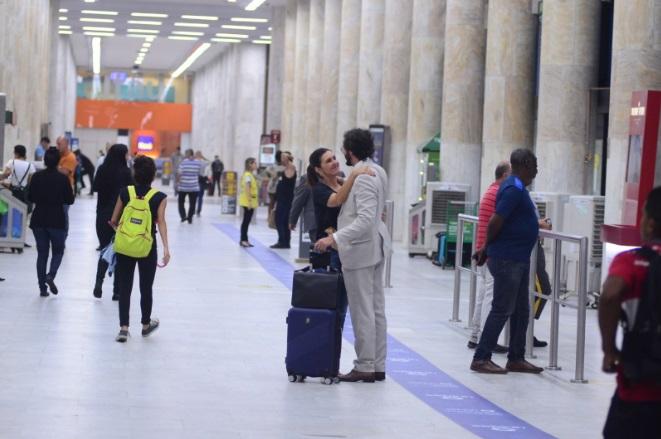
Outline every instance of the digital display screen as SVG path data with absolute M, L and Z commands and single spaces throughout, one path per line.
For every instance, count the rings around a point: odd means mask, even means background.
M 137 141 L 137 149 L 138 151 L 147 152 L 152 151 L 154 148 L 154 137 L 152 136 L 138 136 Z

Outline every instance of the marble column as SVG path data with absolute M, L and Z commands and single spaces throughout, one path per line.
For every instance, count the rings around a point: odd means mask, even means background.
M 412 2 L 403 2 L 399 0 L 386 0 L 383 47 L 383 75 L 381 97 L 381 115 L 380 119 L 383 124 L 390 126 L 391 134 L 391 143 L 390 150 L 386 152 L 385 162 L 389 176 L 389 198 L 395 201 L 394 239 L 400 240 L 408 217 L 404 195 L 405 187 L 406 169 L 403 165 L 406 161 L 406 151 L 410 70 L 411 44 L 411 34 L 413 7 Z
M 654 0 L 631 0 L 614 2 L 614 25 L 609 124 L 609 137 L 606 182 L 606 194 L 605 219 L 606 223 L 621 223 L 623 200 L 623 188 L 627 161 L 630 106 L 632 91 L 654 89 L 661 90 L 661 33 L 658 28 L 661 21 L 661 2 Z
M 356 126 L 359 66 L 358 59 L 360 46 L 361 24 L 361 0 L 342 0 L 340 47 L 340 63 L 338 85 L 337 140 L 338 152 L 341 145 L 344 132 Z
M 473 192 L 476 199 L 493 181 L 495 168 L 500 161 L 509 159 L 511 152 L 519 147 L 533 149 L 535 112 L 534 99 L 537 16 L 531 14 L 530 0 L 493 0 L 489 1 L 484 100 L 483 147 L 481 173 L 481 189 L 479 193 Z M 479 171 L 467 166 L 463 171 L 464 178 L 472 184 L 479 181 Z
M 585 180 L 589 170 L 584 159 L 587 152 L 587 120 L 586 103 L 590 87 L 596 84 L 598 75 L 599 31 L 601 3 L 590 0 L 545 2 L 542 18 L 542 32 L 536 152 L 538 158 L 539 176 L 535 182 L 535 190 L 540 191 L 580 194 L 586 193 Z
M 309 28 L 308 39 L 309 43 L 308 48 L 308 76 L 306 97 L 305 118 L 305 139 L 303 147 L 303 153 L 298 157 L 306 163 L 311 152 L 318 147 L 319 143 L 320 113 L 320 109 L 322 101 L 322 91 L 319 80 L 322 76 L 323 59 L 324 21 L 324 0 L 310 0 Z
M 288 147 L 295 157 L 300 158 L 304 152 L 305 137 L 306 131 L 306 115 L 305 113 L 307 101 L 306 97 L 307 93 L 308 71 L 309 35 L 310 0 L 298 0 L 296 20 L 296 44 L 294 85 L 293 96 L 292 137 Z
M 385 0 L 362 0 L 359 65 L 357 113 L 356 125 L 362 128 L 367 128 L 371 124 L 380 122 L 381 98 L 381 90 L 383 71 L 383 51 Z
M 324 23 L 324 43 L 322 77 L 322 101 L 320 117 L 319 145 L 324 147 L 334 149 L 338 144 L 336 139 L 337 131 L 338 93 L 339 81 L 341 18 L 342 1 L 336 0 L 325 2 Z
M 286 150 L 291 148 L 293 133 L 294 82 L 295 76 L 296 40 L 296 22 L 297 0 L 287 0 L 285 12 L 284 61 L 282 92 L 281 134 L 281 148 Z
M 405 206 L 417 202 L 420 196 L 421 189 L 419 156 L 417 152 L 418 147 L 438 133 L 441 120 L 441 113 L 443 98 L 443 71 L 445 44 L 446 0 L 414 0 L 411 42 L 410 73 L 407 137 L 405 189 Z
M 447 0 L 445 32 L 445 43 L 443 89 L 443 106 L 441 126 L 441 151 L 440 158 L 441 180 L 450 182 L 470 183 L 472 191 L 472 198 L 476 198 L 479 190 L 480 156 L 482 140 L 482 124 L 484 89 L 484 68 L 486 44 L 485 18 L 487 12 L 484 0 Z
M 275 129 L 281 129 L 282 125 L 283 91 L 285 53 L 286 11 L 286 7 L 274 7 L 272 11 L 271 23 L 272 29 L 272 43 L 269 50 L 268 85 L 267 115 L 266 126 L 266 134 Z

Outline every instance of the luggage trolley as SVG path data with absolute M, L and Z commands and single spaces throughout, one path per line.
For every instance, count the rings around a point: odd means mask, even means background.
M 439 265 L 444 269 L 449 265 L 454 267 L 457 240 L 458 214 L 475 215 L 477 210 L 477 203 L 473 202 L 453 201 L 448 201 L 447 214 L 448 222 L 446 231 L 442 231 L 437 235 L 439 244 L 436 257 L 432 260 L 435 265 Z M 474 238 L 474 225 L 467 222 L 464 226 L 463 256 L 462 265 L 470 265 L 472 243 Z
M 0 189 L 0 248 L 6 248 L 11 249 L 12 253 L 22 253 L 25 245 L 28 214 L 27 209 L 27 205 L 14 197 L 9 190 L 4 189 Z

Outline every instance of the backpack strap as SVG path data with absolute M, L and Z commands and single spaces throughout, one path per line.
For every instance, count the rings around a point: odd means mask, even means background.
M 144 197 L 143 199 L 148 203 L 158 192 L 156 189 L 152 188 L 150 188 L 150 189 Z
M 135 187 L 136 186 L 130 185 L 126 188 L 128 189 L 129 198 L 129 202 L 132 200 L 137 198 Z

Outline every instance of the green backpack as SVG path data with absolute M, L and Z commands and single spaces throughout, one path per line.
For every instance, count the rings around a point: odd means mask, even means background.
M 150 189 L 144 197 L 140 198 L 136 196 L 135 186 L 128 186 L 129 198 L 129 202 L 124 208 L 115 236 L 114 249 L 116 253 L 135 258 L 143 258 L 149 255 L 153 244 L 152 227 L 152 216 L 149 204 L 150 199 L 158 192 L 154 188 Z

